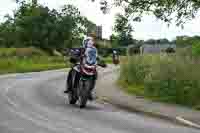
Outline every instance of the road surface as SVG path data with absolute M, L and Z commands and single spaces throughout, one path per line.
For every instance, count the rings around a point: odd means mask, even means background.
M 127 112 L 116 108 L 108 104 L 103 104 L 95 102 L 89 103 L 87 108 L 82 110 L 79 109 L 78 106 L 74 106 L 67 104 L 67 97 L 62 93 L 64 89 L 65 84 L 66 72 L 62 70 L 63 71 L 54 71 L 35 73 L 24 74 L 5 76 L 0 76 L 0 133 L 199 133 L 200 131 L 194 129 L 176 125 L 165 121 L 136 114 Z M 103 77 L 100 73 L 100 78 L 104 78 Z

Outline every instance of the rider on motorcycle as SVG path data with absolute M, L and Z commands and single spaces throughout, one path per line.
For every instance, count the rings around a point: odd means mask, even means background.
M 119 64 L 119 56 L 116 50 L 113 50 L 113 55 L 112 56 L 113 60 L 113 64 L 117 64 L 115 65 Z
M 76 70 L 75 79 L 75 84 L 74 82 L 75 87 L 77 87 L 79 79 L 80 79 L 80 63 L 82 63 L 86 65 L 87 63 L 92 64 L 96 63 L 97 61 L 96 62 L 97 54 L 97 50 L 95 46 L 94 38 L 95 38 L 94 34 L 90 34 L 90 36 L 86 37 L 87 38 L 83 40 L 83 48 L 82 48 L 78 50 L 78 49 L 74 51 L 73 52 L 75 53 L 72 55 L 77 57 L 69 59 L 72 60 L 69 62 L 74 62 L 75 65 L 74 66 L 69 72 L 67 79 L 67 86 L 65 91 L 64 92 L 64 93 L 68 93 L 71 89 L 72 87 L 73 89 L 72 84 L 72 70 L 74 69 Z M 91 55 L 94 57 L 89 57 L 88 53 L 91 53 L 92 52 L 96 54 L 95 55 Z M 89 97 L 90 101 L 91 100 L 93 99 L 92 92 Z M 96 76 L 97 78 L 97 73 Z M 93 86 L 95 86 L 94 84 Z

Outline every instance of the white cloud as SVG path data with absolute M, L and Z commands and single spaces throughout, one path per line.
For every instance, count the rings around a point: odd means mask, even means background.
M 143 39 L 156 38 L 165 38 L 172 39 L 176 37 L 178 35 L 187 35 L 191 36 L 196 35 L 200 35 L 200 28 L 198 28 L 200 23 L 200 16 L 196 16 L 198 17 L 194 19 L 190 21 L 189 21 L 184 25 L 184 29 L 183 29 L 180 27 L 175 26 L 175 24 L 171 24 L 168 28 L 167 24 L 159 20 L 156 20 L 154 16 L 146 16 L 142 19 L 144 20 L 140 23 L 137 23 L 133 24 L 135 29 L 134 37 Z
M 135 38 L 139 39 L 160 38 L 164 38 L 173 39 L 175 36 L 180 35 L 191 35 L 189 36 L 196 35 L 200 35 L 200 27 L 199 29 L 200 21 L 200 16 L 199 16 L 195 19 L 191 21 L 190 21 L 186 24 L 184 29 L 179 28 L 172 24 L 169 28 L 164 22 L 156 20 L 153 16 L 145 16 L 142 22 L 140 23 L 134 23 L 135 32 L 133 34 Z M 88 0 L 39 0 L 39 3 L 46 5 L 51 8 L 53 8 L 57 9 L 63 5 L 68 3 L 72 3 L 77 7 L 78 7 L 81 12 L 81 14 L 85 16 L 90 20 L 94 22 L 98 25 L 102 25 L 103 27 L 103 36 L 107 38 L 111 35 L 112 31 L 112 27 L 114 23 L 114 14 L 120 10 L 114 9 L 115 10 L 109 13 L 111 14 L 103 15 L 102 13 L 99 9 L 99 4 L 97 3 L 88 3 Z M 15 0 L 1 0 L 0 5 L 0 17 L 2 18 L 6 13 L 12 14 L 12 10 L 16 8 L 16 4 L 13 1 Z

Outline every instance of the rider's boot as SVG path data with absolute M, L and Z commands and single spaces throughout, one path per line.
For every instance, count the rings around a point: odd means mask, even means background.
M 97 99 L 94 89 L 96 84 L 96 80 L 98 76 L 97 77 L 97 72 L 95 78 L 95 79 L 93 83 L 92 82 L 92 86 L 89 94 L 88 99 L 92 101 L 93 100 Z
M 93 96 L 92 91 L 90 91 L 88 98 L 88 99 L 92 101 L 94 99 Z
M 98 98 L 94 91 L 91 91 L 89 94 L 88 98 L 91 102 L 92 101 Z
M 93 100 L 93 98 L 92 91 L 90 91 L 88 98 L 89 100 Z
M 72 87 L 72 70 L 70 70 L 70 71 L 67 78 L 66 86 L 66 90 L 64 92 L 65 94 L 69 93 Z
M 69 89 L 68 89 L 64 91 L 65 94 L 69 93 Z
M 71 89 L 69 88 L 71 87 L 67 86 L 65 91 L 64 92 L 65 94 L 69 93 Z

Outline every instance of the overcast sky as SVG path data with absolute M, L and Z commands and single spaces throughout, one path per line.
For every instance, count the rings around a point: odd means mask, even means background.
M 151 38 L 166 38 L 170 39 L 170 40 L 174 38 L 178 35 L 190 35 L 188 36 L 196 35 L 200 35 L 200 16 L 197 16 L 197 18 L 191 21 L 186 24 L 184 29 L 179 28 L 173 25 L 172 24 L 169 28 L 164 22 L 156 20 L 153 16 L 145 16 L 142 22 L 138 23 L 134 23 L 134 27 L 135 31 L 133 34 L 134 38 L 139 39 L 146 39 L 144 40 Z M 50 7 L 50 8 L 54 8 L 57 9 L 63 5 L 68 3 L 72 3 L 77 7 L 78 7 L 82 15 L 86 16 L 88 19 L 92 21 L 98 25 L 102 25 L 103 27 L 103 37 L 104 37 L 108 38 L 109 36 L 112 32 L 112 28 L 114 21 L 114 15 L 115 13 L 121 11 L 116 9 L 112 10 L 109 14 L 105 15 L 104 16 L 100 10 L 99 11 L 99 7 L 98 3 L 90 3 L 86 2 L 89 0 L 39 0 L 39 3 L 44 4 Z M 16 8 L 16 4 L 13 1 L 15 0 L 0 0 L 0 17 L 2 21 L 4 15 L 7 14 L 12 14 L 12 10 Z

